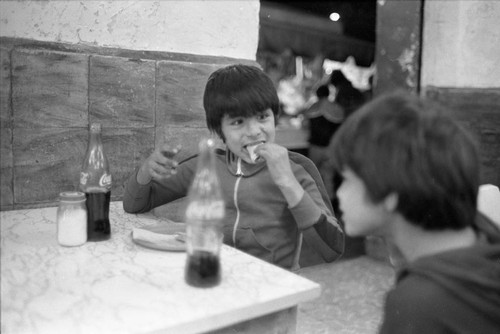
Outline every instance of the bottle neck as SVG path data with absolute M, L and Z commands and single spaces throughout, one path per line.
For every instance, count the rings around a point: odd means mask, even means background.
M 201 140 L 199 147 L 199 153 L 196 173 L 190 190 L 190 197 L 193 199 L 214 200 L 218 200 L 222 198 L 220 186 L 216 168 L 216 159 L 214 149 L 215 149 L 213 140 L 209 139 L 207 140 Z
M 215 154 L 211 148 L 212 147 L 207 147 L 200 151 L 197 167 L 197 171 L 194 178 L 193 183 L 193 189 L 198 196 L 204 196 L 211 197 L 215 196 L 218 200 L 221 196 L 219 181 L 216 169 Z
M 89 147 L 96 146 L 102 146 L 101 133 L 101 125 L 99 124 L 93 123 L 92 125 L 91 123 L 89 138 Z
M 93 123 L 90 127 L 88 146 L 85 158 L 84 158 L 80 175 L 80 189 L 85 192 L 106 192 L 111 188 L 112 180 L 106 156 L 104 152 L 101 137 L 101 128 L 100 124 Z
M 100 127 L 98 128 L 91 128 L 89 138 L 85 161 L 84 160 L 84 164 L 88 164 L 94 166 L 94 168 L 103 168 L 107 169 L 107 160 L 104 153 L 101 135 Z

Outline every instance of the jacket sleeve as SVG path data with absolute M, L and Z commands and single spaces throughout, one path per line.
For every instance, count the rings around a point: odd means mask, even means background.
M 344 233 L 342 228 L 334 214 L 332 206 L 325 188 L 319 173 L 313 163 L 308 159 L 302 156 L 298 157 L 293 154 L 293 160 L 301 166 L 296 171 L 296 176 L 305 191 L 304 195 L 297 205 L 290 209 L 293 215 L 307 245 L 326 262 L 332 262 L 341 256 L 344 251 Z
M 132 213 L 142 213 L 147 212 L 157 207 L 183 197 L 187 195 L 188 189 L 196 167 L 196 159 L 190 159 L 178 165 L 176 174 L 159 182 L 153 181 L 143 186 L 137 182 L 137 176 L 138 168 L 131 174 L 125 185 L 125 189 L 123 199 L 123 207 L 125 212 Z

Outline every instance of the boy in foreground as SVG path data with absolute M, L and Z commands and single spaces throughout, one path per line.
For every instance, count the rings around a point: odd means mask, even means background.
M 350 236 L 380 235 L 396 247 L 406 263 L 398 273 L 396 286 L 387 295 L 381 333 L 500 333 L 500 231 L 475 209 L 479 182 L 479 160 L 475 143 L 455 121 L 437 106 L 426 101 L 403 93 L 380 97 L 367 104 L 347 119 L 334 138 L 332 144 L 332 163 L 344 179 L 337 191 L 346 232 Z
M 216 152 L 218 174 L 226 206 L 223 230 L 223 242 L 278 266 L 293 270 L 317 263 L 334 261 L 342 254 L 344 238 L 342 229 L 338 223 L 319 173 L 310 160 L 275 143 L 275 129 L 279 113 L 279 100 L 271 79 L 262 71 L 256 67 L 244 65 L 232 65 L 213 72 L 207 82 L 204 94 L 204 106 L 208 129 L 221 138 L 226 148 Z M 186 196 L 196 171 L 197 161 L 196 156 L 179 163 L 172 158 L 163 155 L 160 145 L 130 177 L 126 185 L 123 203 L 125 211 L 131 213 L 146 212 L 156 207 Z

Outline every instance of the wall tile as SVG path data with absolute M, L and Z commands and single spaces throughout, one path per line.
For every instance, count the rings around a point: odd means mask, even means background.
M 63 162 L 69 162 L 81 164 L 87 146 L 88 134 L 87 128 L 37 128 L 35 132 L 32 129 L 14 128 L 14 166 L 46 165 Z
M 12 124 L 11 95 L 10 56 L 10 48 L 6 48 L 2 46 L 0 49 L 0 174 L 0 210 L 8 210 L 12 209 L 13 202 L 12 181 L 13 162 L 12 145 L 12 132 L 11 128 Z
M 12 93 L 15 127 L 21 128 L 32 127 L 85 127 L 88 123 L 88 56 L 81 54 L 54 52 L 39 50 L 26 50 L 22 49 L 12 51 L 13 89 Z
M 127 129 L 107 128 L 103 128 L 103 142 L 105 153 L 108 158 L 113 179 L 112 194 L 113 199 L 122 198 L 124 191 L 124 183 L 135 169 L 138 166 L 151 154 L 154 148 L 154 127 L 149 128 Z
M 0 133 L 0 168 L 9 167 L 13 167 L 12 141 L 12 129 L 4 127 L 6 128 L 1 128 Z
M 49 202 L 56 201 L 59 192 L 69 190 L 78 190 L 78 185 L 80 168 L 86 149 L 88 134 L 87 128 L 37 128 L 35 132 L 30 129 L 15 129 L 14 130 L 14 196 L 15 204 Z
M 105 125 L 116 127 L 149 127 L 154 125 L 155 89 L 155 61 L 147 60 L 132 60 L 124 58 L 115 57 L 92 56 L 90 60 L 89 93 L 89 108 L 90 118 L 92 122 L 98 121 Z
M 58 194 L 63 191 L 70 191 L 78 189 L 79 173 L 79 169 L 80 163 L 69 161 L 60 161 L 49 164 L 40 164 L 15 167 L 14 180 L 14 201 L 16 205 L 22 204 L 51 203 L 55 204 L 57 202 Z
M 205 64 L 169 61 L 158 61 L 158 68 L 156 110 L 156 116 L 157 126 L 168 126 L 173 125 L 191 127 L 206 127 L 205 115 L 202 102 L 204 89 L 208 78 L 211 73 L 224 65 Z
M 202 137 L 210 137 L 210 133 L 207 128 L 168 127 L 164 128 L 157 128 L 156 145 L 160 145 L 162 135 L 165 136 L 166 140 L 172 143 L 177 143 L 181 144 L 182 148 L 177 156 L 177 160 L 181 161 L 193 155 L 198 153 L 198 144 Z
M 3 128 L 10 127 L 12 118 L 11 105 L 11 90 L 10 61 L 10 49 L 2 47 L 0 49 L 0 127 Z
M 0 210 L 8 210 L 12 209 L 13 202 L 12 181 L 13 180 L 12 175 L 12 167 L 2 167 L 0 170 Z

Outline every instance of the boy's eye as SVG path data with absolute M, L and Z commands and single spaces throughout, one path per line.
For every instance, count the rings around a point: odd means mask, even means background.
M 257 114 L 257 118 L 260 120 L 264 120 L 270 117 L 270 112 L 267 111 L 262 113 L 258 115 Z
M 239 119 L 233 119 L 230 121 L 230 125 L 239 125 L 243 123 L 243 119 L 237 118 Z

